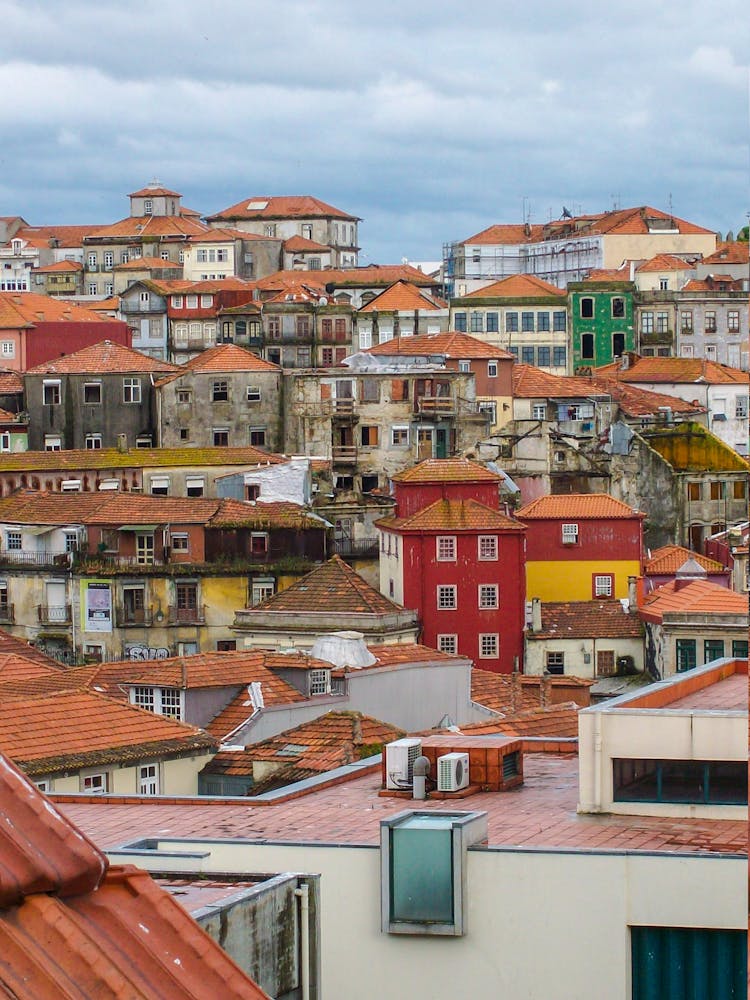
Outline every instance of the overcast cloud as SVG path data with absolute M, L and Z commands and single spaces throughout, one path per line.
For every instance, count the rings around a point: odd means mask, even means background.
M 464 238 L 494 222 L 522 222 L 524 205 L 533 223 L 560 216 L 563 204 L 576 212 L 648 204 L 674 213 L 713 229 L 738 231 L 749 211 L 749 17 L 746 0 L 725 0 L 716 14 L 702 1 L 607 0 L 447 3 L 339 0 L 201 0 L 98 2 L 94 0 L 0 0 L 0 215 L 22 214 L 30 223 L 108 223 L 128 214 L 127 194 L 155 178 L 184 194 L 183 203 L 208 215 L 254 194 L 312 194 L 362 218 L 363 263 L 439 258 L 444 241 Z

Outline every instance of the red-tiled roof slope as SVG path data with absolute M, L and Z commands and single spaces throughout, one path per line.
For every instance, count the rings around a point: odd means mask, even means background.
M 361 313 L 380 312 L 417 311 L 437 311 L 449 308 L 446 301 L 430 295 L 410 282 L 401 280 L 396 282 L 361 308 Z
M 400 483 L 409 483 L 476 482 L 500 482 L 502 477 L 481 464 L 465 458 L 447 458 L 445 459 L 427 459 L 393 476 L 393 481 Z
M 562 518 L 585 519 L 646 517 L 626 504 L 606 494 L 561 494 L 539 497 L 516 511 L 516 516 L 521 520 L 552 518 L 553 519 Z
M 282 463 L 288 461 L 285 456 L 267 452 L 251 446 L 241 447 L 173 448 L 137 449 L 123 452 L 116 448 L 96 449 L 72 449 L 53 452 L 35 451 L 7 453 L 3 455 L 3 471 L 34 472 L 45 470 L 65 470 L 170 467 L 228 466 L 245 465 L 249 467 Z
M 205 232 L 207 227 L 193 216 L 165 216 L 147 215 L 142 217 L 129 216 L 112 224 L 87 233 L 87 238 L 93 240 L 115 239 L 121 237 L 134 237 L 148 240 L 149 237 L 157 236 L 168 239 L 175 238 L 181 241 L 190 236 Z
M 631 357 L 629 366 L 623 370 L 618 362 L 596 369 L 595 376 L 610 376 L 623 382 L 693 384 L 717 384 L 748 383 L 749 376 L 747 372 L 701 358 L 636 357 Z
M 514 245 L 540 241 L 543 237 L 543 229 L 542 225 L 506 224 L 495 224 L 476 234 L 460 242 L 464 244 L 475 245 Z
M 0 628 L 0 654 L 11 654 L 20 656 L 25 659 L 51 667 L 54 669 L 61 669 L 60 665 L 57 661 L 43 653 L 25 640 L 21 639 Z
M 126 262 L 115 265 L 113 270 L 162 270 L 167 269 L 178 270 L 182 271 L 182 265 L 178 263 L 160 258 L 145 256 L 130 259 Z
M 352 268 L 302 272 L 298 270 L 280 271 L 260 279 L 254 284 L 262 292 L 280 292 L 303 281 L 308 286 L 316 288 L 325 294 L 327 284 L 332 284 L 337 288 L 368 288 L 385 287 L 402 280 L 420 286 L 432 286 L 436 283 L 433 278 L 411 265 L 371 265 Z
M 669 544 L 654 550 L 649 558 L 645 560 L 644 571 L 646 575 L 659 575 L 674 574 L 688 560 L 694 560 L 709 574 L 724 574 L 728 571 L 721 563 L 689 549 L 681 546 Z
M 566 291 L 533 275 L 525 274 L 513 275 L 471 292 L 462 298 L 540 298 L 553 297 L 565 299 Z
M 670 581 L 649 594 L 639 612 L 646 621 L 661 622 L 666 614 L 681 612 L 712 614 L 748 615 L 748 603 L 746 595 L 730 590 L 720 585 L 703 580 L 692 580 L 688 581 Z
M 409 337 L 397 337 L 368 349 L 366 353 L 383 356 L 401 355 L 410 356 L 419 356 L 437 354 L 442 354 L 451 359 L 465 359 L 478 358 L 482 359 L 497 358 L 510 359 L 514 356 L 503 349 L 485 342 L 461 332 L 445 332 L 436 334 L 425 334 Z
M 721 243 L 713 254 L 704 258 L 702 264 L 712 265 L 715 264 L 748 264 L 750 251 L 750 244 L 746 242 L 734 241 L 736 242 Z
M 636 269 L 638 273 L 676 271 L 690 271 L 695 270 L 695 264 L 688 262 L 681 258 L 671 254 L 664 253 L 655 256 L 641 264 Z
M 281 371 L 280 366 L 267 361 L 252 352 L 234 344 L 221 344 L 202 352 L 185 364 L 185 368 L 195 372 L 224 372 L 243 371 L 258 372 L 262 371 L 273 372 Z
M 17 394 L 23 392 L 23 381 L 22 377 L 19 373 L 6 370 L 0 371 L 0 394 Z
M 153 196 L 157 196 L 180 198 L 183 196 L 179 193 L 156 184 L 157 185 L 148 185 L 145 187 L 129 194 L 129 197 L 142 197 L 147 198 Z
M 0 292 L 0 329 L 34 328 L 38 323 L 68 322 L 118 322 L 65 300 L 29 292 Z
M 520 712 L 541 709 L 542 687 L 543 680 L 552 687 L 575 687 L 584 689 L 593 685 L 594 681 L 570 676 L 545 678 L 530 676 L 516 676 L 473 668 L 471 672 L 471 697 L 473 701 L 505 717 L 513 717 Z
M 322 253 L 326 253 L 331 251 L 331 247 L 316 242 L 298 235 L 296 235 L 284 241 L 284 251 L 294 253 L 309 253 L 313 252 Z
M 46 266 L 40 266 L 34 269 L 35 274 L 54 273 L 77 272 L 83 270 L 83 263 L 76 261 L 62 260 Z
M 239 219 L 295 218 L 326 218 L 331 217 L 351 221 L 359 221 L 358 218 L 342 211 L 312 196 L 256 196 L 245 199 L 207 218 L 211 222 L 215 221 Z
M 34 678 L 51 676 L 60 677 L 64 672 L 59 665 L 54 666 L 15 652 L 0 652 L 0 686 L 9 683 L 23 683 Z
M 400 531 L 437 531 L 516 530 L 525 531 L 525 525 L 501 512 L 472 499 L 454 500 L 443 499 L 437 501 L 405 518 L 387 517 L 380 520 L 376 523 L 384 528 Z
M 184 908 L 146 873 L 131 866 L 109 867 L 105 856 L 8 761 L 0 756 L 0 984 L 2 995 L 20 1000 L 57 1000 L 61 998 L 151 1000 L 158 996 L 178 1000 L 262 1000 L 266 996 L 192 919 Z
M 357 613 L 376 614 L 391 614 L 403 609 L 372 587 L 339 556 L 335 554 L 331 559 L 295 582 L 290 586 L 255 606 L 254 610 L 288 613 L 318 611 L 329 614 L 333 608 L 339 614 Z
M 50 246 L 49 240 L 56 240 L 59 247 L 82 247 L 85 236 L 101 227 L 96 225 L 53 226 L 29 226 L 19 229 L 15 236 L 18 238 L 34 242 L 43 240 L 46 246 Z
M 619 600 L 603 601 L 553 602 L 543 602 L 541 606 L 542 627 L 539 632 L 527 631 L 527 640 L 556 638 L 569 639 L 598 637 L 615 638 L 641 638 L 643 634 L 643 625 L 637 615 L 625 613 Z
M 578 737 L 578 714 L 579 706 L 574 702 L 553 705 L 548 708 L 538 708 L 506 714 L 503 718 L 492 721 L 474 723 L 460 727 L 461 732 L 471 736 L 498 734 L 513 736 L 536 738 L 560 738 L 573 739 Z
M 44 363 L 28 370 L 27 375 L 92 373 L 102 375 L 117 374 L 169 372 L 179 372 L 179 367 L 157 359 L 109 340 L 105 340 L 75 352 Z

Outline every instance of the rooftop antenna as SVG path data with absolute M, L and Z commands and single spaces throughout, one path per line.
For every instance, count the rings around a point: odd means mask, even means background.
M 674 218 L 673 213 L 673 209 L 672 194 L 673 193 L 669 192 L 668 199 L 669 214 L 671 221 Z

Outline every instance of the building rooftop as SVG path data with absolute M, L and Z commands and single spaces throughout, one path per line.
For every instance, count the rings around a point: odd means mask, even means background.
M 537 498 L 515 512 L 519 520 L 548 519 L 604 519 L 645 518 L 645 514 L 637 512 L 626 504 L 606 494 L 571 494 L 549 495 Z
M 485 466 L 466 458 L 455 458 L 437 459 L 433 458 L 424 460 L 392 477 L 393 481 L 397 483 L 422 484 L 437 484 L 445 482 L 494 482 L 499 484 L 503 478 Z
M 129 216 L 119 221 L 96 230 L 89 230 L 86 235 L 86 240 L 96 240 L 102 242 L 115 241 L 121 238 L 148 238 L 159 237 L 163 239 L 175 238 L 182 242 L 188 237 L 205 232 L 207 227 L 194 217 L 180 214 L 167 216 L 147 215 L 139 217 Z
M 411 282 L 400 280 L 384 290 L 362 308 L 360 313 L 381 312 L 416 311 L 434 311 L 447 310 L 448 303 L 418 288 Z
M 746 711 L 748 698 L 747 681 L 747 674 L 735 673 L 709 686 L 678 697 L 669 704 L 669 709 L 687 711 Z
M 643 634 L 643 625 L 638 616 L 625 612 L 619 600 L 593 600 L 572 602 L 545 602 L 541 604 L 542 627 L 540 631 L 527 630 L 527 640 L 555 638 L 568 639 L 596 637 L 619 638 L 641 638 Z
M 385 287 L 402 280 L 418 286 L 433 287 L 436 283 L 434 279 L 408 264 L 398 265 L 373 265 L 342 269 L 328 269 L 317 271 L 302 271 L 296 270 L 280 271 L 260 279 L 254 284 L 262 293 L 278 293 L 303 283 L 308 287 L 316 289 L 322 294 L 328 295 L 325 285 L 332 284 L 336 289 L 349 287 L 356 288 L 368 288 Z
M 727 569 L 721 563 L 689 549 L 678 545 L 669 544 L 653 550 L 649 558 L 644 561 L 644 573 L 648 576 L 676 574 L 686 561 L 690 559 L 694 560 L 709 574 L 726 575 Z
M 504 299 L 556 298 L 564 300 L 567 294 L 565 290 L 532 275 L 527 274 L 513 275 L 471 292 L 462 298 L 473 299 L 493 298 Z M 505 229 L 511 227 L 492 227 Z
M 695 263 L 688 262 L 681 258 L 671 254 L 659 254 L 639 265 L 636 269 L 638 273 L 674 271 L 690 271 L 695 269 Z
M 178 372 L 178 367 L 109 340 L 105 340 L 75 352 L 46 362 L 28 370 L 26 375 L 85 374 L 108 375 L 138 373 L 148 374 L 153 373 Z
M 280 366 L 267 361 L 252 352 L 234 344 L 220 344 L 202 352 L 185 364 L 185 368 L 194 372 L 281 372 Z
M 582 708 L 588 706 L 590 699 L 588 689 L 595 683 L 591 680 L 570 676 L 538 676 L 515 674 L 502 674 L 473 667 L 471 675 L 471 697 L 473 701 L 504 717 L 516 717 L 519 713 L 532 712 L 550 707 L 542 702 L 548 699 L 550 704 L 558 705 L 574 699 Z
M 297 235 L 284 241 L 284 251 L 294 253 L 330 253 L 331 247 Z
M 640 615 L 644 620 L 657 623 L 664 621 L 664 616 L 676 613 L 723 614 L 748 616 L 748 595 L 729 590 L 725 587 L 705 580 L 677 580 L 669 582 L 651 592 L 646 598 L 639 610 Z
M 206 218 L 210 222 L 215 221 L 241 219 L 321 218 L 335 218 L 354 222 L 360 220 L 356 217 L 334 207 L 312 196 L 269 196 L 265 195 L 247 198 Z
M 379 520 L 377 526 L 387 530 L 406 531 L 467 531 L 490 530 L 494 531 L 525 530 L 525 526 L 514 518 L 472 499 L 447 500 L 443 499 L 434 502 L 428 506 L 404 518 L 394 517 L 386 517 Z
M 703 265 L 724 264 L 748 264 L 750 249 L 750 244 L 747 242 L 736 241 L 730 242 L 720 243 L 715 252 L 701 261 Z
M 133 258 L 124 263 L 114 265 L 113 270 L 120 271 L 161 270 L 169 270 L 182 271 L 184 265 L 158 257 L 141 256 Z
M 264 841 L 378 845 L 380 838 L 379 822 L 415 805 L 409 799 L 380 797 L 381 777 L 379 766 L 371 773 L 283 801 L 278 805 L 254 805 L 251 800 L 183 803 L 98 797 L 96 802 L 69 799 L 58 807 L 104 849 L 112 849 L 145 837 L 163 836 L 164 829 L 184 838 L 233 838 Z M 461 801 L 461 808 L 488 812 L 489 846 L 612 851 L 662 851 L 704 854 L 745 852 L 747 839 L 746 823 L 739 821 L 608 815 L 578 815 L 578 761 L 575 755 L 528 753 L 524 755 L 524 784 L 506 793 L 478 793 Z M 420 810 L 445 810 L 445 801 L 419 802 Z
M 32 451 L 3 454 L 2 467 L 3 472 L 38 472 L 50 470 L 81 470 L 129 468 L 225 466 L 239 465 L 251 468 L 282 463 L 289 460 L 284 456 L 267 452 L 251 446 L 243 447 L 155 448 L 122 450 L 115 448 L 91 449 L 75 449 L 56 451 Z M 0 379 L 0 393 L 4 390 Z M 5 391 L 21 391 L 9 388 Z
M 660 357 L 640 357 L 636 355 L 627 355 L 627 367 L 622 367 L 622 361 L 595 369 L 596 376 L 610 376 L 624 382 L 676 384 L 723 384 L 742 383 L 747 384 L 750 377 L 746 372 L 702 358 Z
M 78 323 L 88 323 L 117 322 L 66 300 L 29 292 L 0 292 L 0 329 L 10 329 L 33 328 L 41 323 L 73 322 Z
M 513 355 L 501 348 L 487 343 L 462 332 L 444 332 L 435 334 L 424 334 L 406 337 L 400 336 L 379 344 L 363 353 L 379 356 L 408 356 L 443 355 L 451 359 L 512 359 Z

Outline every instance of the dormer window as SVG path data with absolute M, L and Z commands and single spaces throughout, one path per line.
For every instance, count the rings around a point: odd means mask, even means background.
M 308 677 L 309 683 L 309 696 L 329 694 L 331 689 L 330 669 L 314 669 L 309 671 Z
M 153 215 L 153 201 L 150 199 L 146 199 L 144 202 L 144 215 Z

